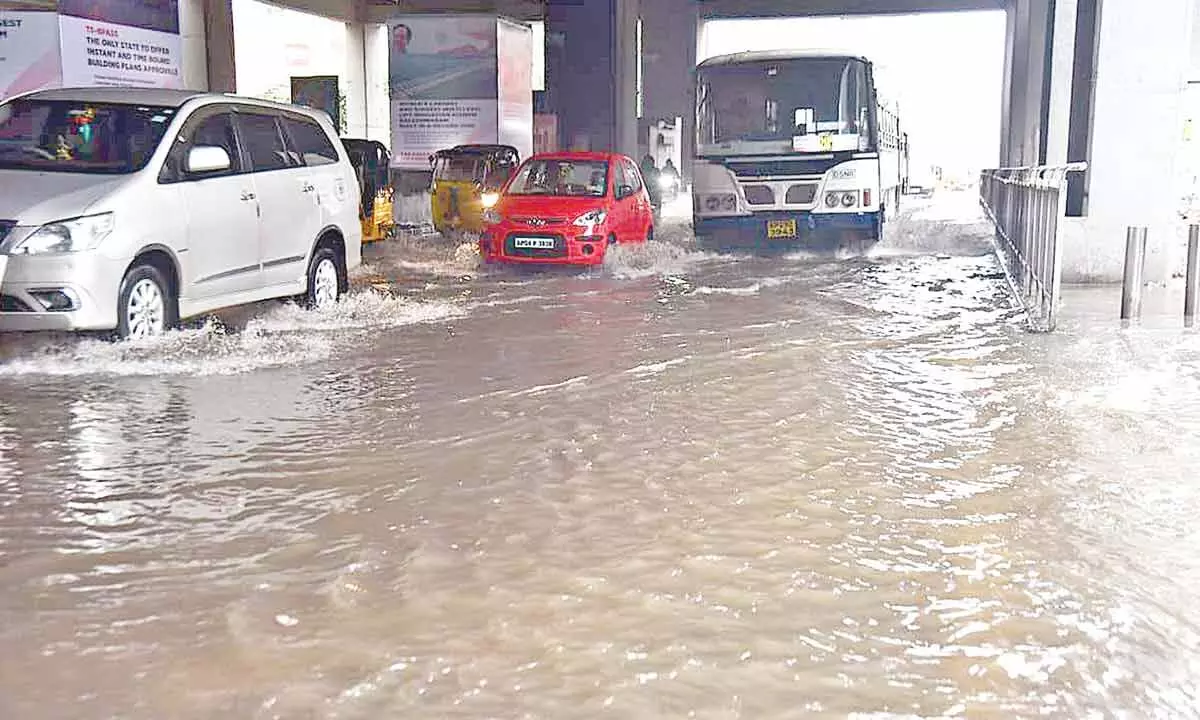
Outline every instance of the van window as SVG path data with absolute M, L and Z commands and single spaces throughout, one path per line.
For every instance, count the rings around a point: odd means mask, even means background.
M 272 115 L 238 111 L 237 122 L 249 167 L 252 172 L 262 172 L 289 168 L 298 164 L 287 151 L 276 118 Z
M 194 116 L 188 120 L 168 156 L 159 177 L 160 182 L 169 183 L 192 179 L 223 176 L 241 172 L 240 158 L 232 113 L 226 112 Z M 188 174 L 185 170 L 187 156 L 191 149 L 200 146 L 210 146 L 223 148 L 230 158 L 231 166 L 229 171 L 197 175 Z
M 291 139 L 293 148 L 298 152 L 305 165 L 315 166 L 334 164 L 338 162 L 338 154 L 333 144 L 326 133 L 318 123 L 307 118 L 285 116 L 282 121 Z
M 17 99 L 0 105 L 0 168 L 92 174 L 125 174 L 138 171 L 146 165 L 158 147 L 175 113 L 175 108 L 127 104 Z

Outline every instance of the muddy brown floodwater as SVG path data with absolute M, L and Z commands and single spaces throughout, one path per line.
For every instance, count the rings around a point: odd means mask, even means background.
M 1049 337 L 1025 334 L 1006 301 L 971 197 L 951 195 L 911 208 L 879 251 L 866 258 L 712 256 L 695 251 L 682 221 L 650 247 L 621 252 L 599 271 L 519 273 L 480 268 L 469 250 L 418 240 L 373 250 L 354 297 L 327 315 L 271 304 L 138 345 L 53 337 L 0 337 L 0 718 L 424 718 L 1195 717 L 1200 706 L 1200 557 L 1197 548 L 1200 344 L 1196 335 L 1159 327 L 1123 331 L 1090 315 L 1065 315 L 1063 330 Z

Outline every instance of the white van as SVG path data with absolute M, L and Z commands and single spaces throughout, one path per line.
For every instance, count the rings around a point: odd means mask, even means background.
M 306 108 L 220 94 L 123 88 L 47 89 L 0 103 L 0 331 L 78 330 L 114 331 L 121 337 L 161 334 L 182 319 L 240 304 L 293 296 L 316 308 L 335 302 L 348 288 L 348 271 L 362 262 L 357 177 L 327 114 Z

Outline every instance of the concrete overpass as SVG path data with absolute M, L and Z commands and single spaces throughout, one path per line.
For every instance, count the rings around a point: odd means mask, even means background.
M 1103 0 L 1103 14 L 1098 0 L 273 0 L 278 4 L 342 20 L 350 27 L 366 27 L 399 12 L 492 12 L 546 23 L 547 89 L 538 104 L 559 116 L 560 142 L 619 149 L 636 155 L 648 124 L 658 118 L 683 117 L 685 150 L 692 139 L 692 82 L 698 39 L 709 20 L 758 17 L 1004 10 L 1007 16 L 1001 152 L 996 165 L 1017 166 L 1087 161 L 1091 170 L 1071 185 L 1066 280 L 1118 280 L 1125 225 L 1149 225 L 1153 237 L 1167 237 L 1178 225 L 1177 157 L 1181 146 L 1183 90 L 1189 81 L 1200 80 L 1200 55 L 1194 48 L 1197 0 Z M 236 89 L 230 0 L 181 0 L 184 33 L 202 67 L 189 72 L 194 84 L 206 82 L 215 89 Z M 639 122 L 635 98 L 638 58 L 634 39 L 639 17 L 643 28 L 644 113 Z M 370 115 L 366 88 L 376 83 L 368 67 L 362 79 L 349 114 Z M 365 53 L 366 39 L 357 48 Z

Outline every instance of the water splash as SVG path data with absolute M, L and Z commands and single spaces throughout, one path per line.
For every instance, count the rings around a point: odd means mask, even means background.
M 696 264 L 717 259 L 717 255 L 696 250 L 680 243 L 656 240 L 641 244 L 620 245 L 610 248 L 605 258 L 604 270 L 606 274 L 614 278 L 631 280 L 649 277 L 660 277 L 680 274 Z
M 310 311 L 293 304 L 279 305 L 249 320 L 241 331 L 232 332 L 217 318 L 209 318 L 200 327 L 177 330 L 158 337 L 118 342 L 72 337 L 61 338 L 32 336 L 14 341 L 10 359 L 0 364 L 0 377 L 31 375 L 69 376 L 92 375 L 140 376 L 157 375 L 231 375 L 272 367 L 299 365 L 329 358 L 349 343 L 357 342 L 364 332 L 448 319 L 463 314 L 461 306 L 446 302 L 416 302 L 369 291 L 350 294 L 334 307 L 324 311 Z

